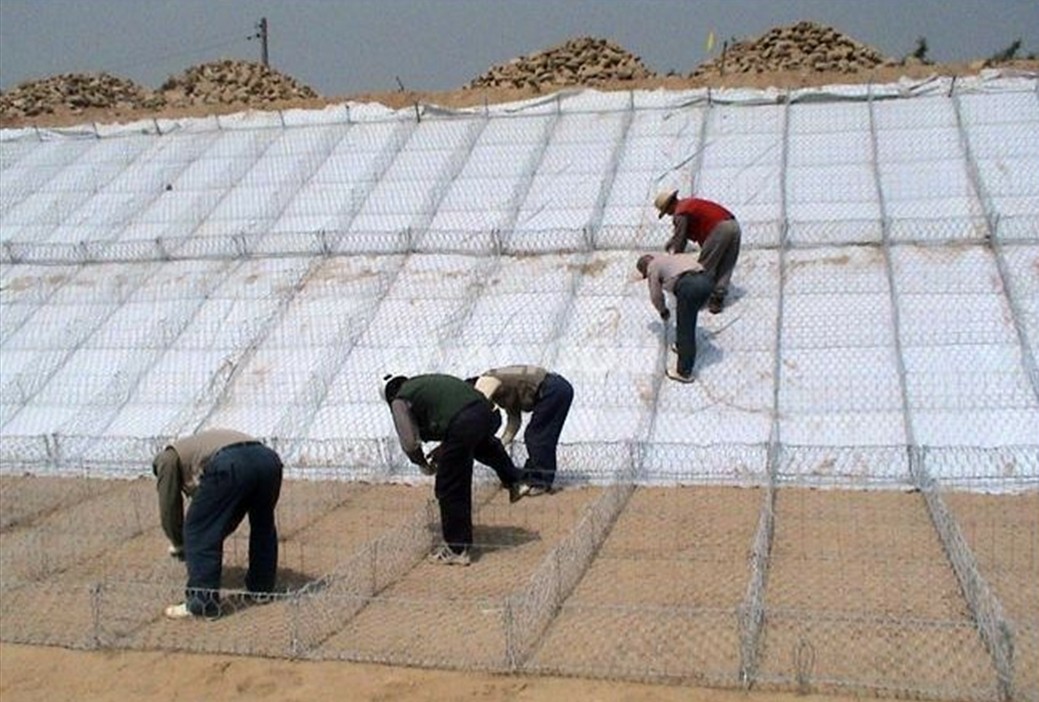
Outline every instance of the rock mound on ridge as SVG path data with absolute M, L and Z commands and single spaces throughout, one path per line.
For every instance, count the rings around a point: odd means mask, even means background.
M 53 114 L 61 110 L 75 115 L 88 110 L 111 110 L 123 113 L 155 111 L 167 108 L 235 106 L 262 108 L 278 102 L 306 100 L 320 97 L 314 90 L 290 77 L 259 63 L 226 59 L 196 66 L 168 79 L 157 92 L 131 81 L 105 73 L 93 74 L 66 73 L 22 84 L 0 95 L 0 118 L 6 122 Z
M 74 113 L 93 108 L 130 110 L 159 108 L 163 106 L 163 99 L 153 91 L 129 80 L 106 73 L 89 74 L 68 73 L 23 83 L 0 95 L 0 117 L 7 119 L 17 119 L 54 113 L 57 108 L 65 108 Z
M 201 105 L 237 105 L 261 106 L 275 102 L 318 98 L 317 93 L 311 88 L 286 75 L 259 63 L 237 60 L 225 59 L 192 67 L 180 74 L 167 79 L 160 89 L 167 105 L 174 107 L 181 107 Z
M 812 21 L 803 21 L 790 26 L 773 28 L 759 38 L 737 42 L 726 47 L 723 55 L 699 66 L 690 74 L 691 78 L 747 73 L 771 73 L 779 71 L 804 71 L 846 74 L 869 70 L 880 65 L 897 65 L 898 61 L 885 57 L 874 48 L 856 41 L 835 29 Z
M 506 63 L 493 67 L 467 84 L 463 89 L 529 88 L 550 91 L 566 86 L 593 86 L 626 81 L 636 81 L 655 77 L 654 73 L 645 66 L 640 58 L 607 39 L 590 37 L 579 37 L 544 51 L 518 57 Z

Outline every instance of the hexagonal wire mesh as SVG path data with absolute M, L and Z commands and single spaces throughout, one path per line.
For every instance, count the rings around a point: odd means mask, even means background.
M 1016 207 L 1039 180 L 1022 176 L 1036 161 L 1026 141 L 998 134 L 1035 131 L 1034 86 L 1005 84 L 921 89 L 920 100 L 811 100 L 797 93 L 780 105 L 694 95 L 560 96 L 502 113 L 384 115 L 337 124 L 102 135 L 41 150 L 5 150 L 3 188 L 0 600 L 3 640 L 82 647 L 159 648 L 811 690 L 833 689 L 961 699 L 1039 699 L 1039 623 L 1037 392 L 1034 270 L 1039 214 Z M 479 468 L 474 565 L 445 569 L 424 561 L 440 530 L 428 488 L 396 447 L 374 381 L 386 371 L 470 373 L 517 360 L 538 362 L 569 377 L 578 389 L 560 451 L 564 492 L 511 506 Z M 215 424 L 245 426 L 277 448 L 291 469 L 278 512 L 281 542 L 280 591 L 263 603 L 241 591 L 247 560 L 247 525 L 225 545 L 224 617 L 212 622 L 166 622 L 160 608 L 182 596 L 183 567 L 166 556 L 146 465 L 168 436 Z M 680 389 L 660 381 L 668 336 L 652 320 L 643 285 L 630 274 L 639 250 L 658 248 L 667 233 L 647 209 L 655 187 L 690 184 L 738 210 L 745 234 L 731 310 L 702 318 L 697 383 Z M 937 189 L 918 177 L 918 160 L 942 163 L 959 185 Z M 153 166 L 172 182 L 159 198 L 138 189 Z M 40 167 L 57 172 L 60 180 L 19 179 Z M 522 437 L 511 449 L 517 464 L 527 457 Z

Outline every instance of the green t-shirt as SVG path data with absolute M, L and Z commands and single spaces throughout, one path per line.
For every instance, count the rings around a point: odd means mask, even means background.
M 419 428 L 420 438 L 424 441 L 438 441 L 443 439 L 449 423 L 462 409 L 476 401 L 488 402 L 480 392 L 460 378 L 443 374 L 427 374 L 411 377 L 401 385 L 397 397 L 410 403 L 412 413 Z

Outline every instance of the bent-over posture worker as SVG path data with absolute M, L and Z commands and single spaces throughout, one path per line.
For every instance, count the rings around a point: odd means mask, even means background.
M 216 617 L 220 615 L 220 590 L 224 540 L 233 533 L 245 516 L 249 517 L 249 557 L 245 585 L 251 593 L 270 593 L 274 590 L 278 561 L 278 539 L 275 520 L 275 511 L 282 483 L 283 467 L 278 454 L 248 434 L 228 429 L 210 429 L 170 442 L 154 459 L 152 472 L 156 475 L 161 525 L 170 543 L 169 554 L 186 562 L 188 576 L 184 602 L 166 607 L 165 616 L 176 619 L 195 616 Z M 184 496 L 191 497 L 185 517 Z
M 557 469 L 557 454 L 558 442 L 573 399 L 573 386 L 563 376 L 534 365 L 514 365 L 487 370 L 474 380 L 475 388 L 504 410 L 508 419 L 501 440 L 506 447 L 513 441 L 521 425 L 521 412 L 530 412 L 531 416 L 524 432 L 524 441 L 528 455 L 524 470 L 531 485 L 530 496 L 551 492 Z
M 443 374 L 426 374 L 411 377 L 397 376 L 387 379 L 383 395 L 389 405 L 401 448 L 411 461 L 427 474 L 435 474 L 434 490 L 439 506 L 444 544 L 429 556 L 433 562 L 449 565 L 470 565 L 470 552 L 473 542 L 472 507 L 472 483 L 474 460 L 491 467 L 509 492 L 510 502 L 516 502 L 529 492 L 529 486 L 495 435 L 501 421 L 499 414 L 485 397 L 462 379 Z M 436 460 L 432 465 L 423 452 L 422 441 L 441 441 L 435 450 Z
M 729 287 L 733 270 L 737 262 L 740 250 L 741 228 L 733 213 L 718 203 L 702 198 L 678 198 L 678 190 L 659 193 L 653 202 L 661 219 L 666 213 L 672 216 L 673 234 L 664 249 L 669 253 L 684 253 L 691 238 L 700 246 L 699 262 L 714 279 L 714 287 L 708 302 L 709 311 L 714 315 L 722 311 Z
M 647 278 L 650 300 L 666 325 L 670 315 L 664 295 L 665 290 L 673 293 L 676 300 L 676 334 L 677 366 L 674 370 L 667 368 L 667 376 L 675 380 L 688 383 L 694 381 L 693 370 L 696 358 L 696 330 L 698 314 L 714 288 L 714 279 L 698 261 L 696 254 L 645 254 L 637 260 L 636 267 L 645 280 Z

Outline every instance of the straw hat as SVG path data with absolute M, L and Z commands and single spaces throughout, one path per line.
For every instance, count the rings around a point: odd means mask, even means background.
M 658 211 L 658 219 L 663 217 L 667 210 L 676 199 L 677 201 L 678 190 L 659 192 L 654 201 L 654 205 Z

